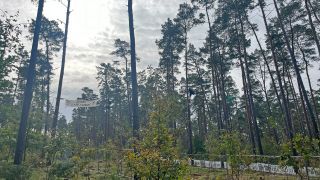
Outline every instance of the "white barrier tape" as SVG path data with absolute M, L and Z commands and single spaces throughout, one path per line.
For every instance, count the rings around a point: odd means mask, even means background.
M 248 169 L 259 172 L 264 172 L 276 174 L 291 175 L 296 175 L 292 166 L 288 166 L 282 167 L 278 165 L 275 165 L 263 163 L 252 163 L 247 167 L 243 165 L 239 168 L 243 170 Z M 193 160 L 193 166 L 206 168 L 217 169 L 221 169 L 221 162 L 219 161 L 213 161 L 197 160 Z M 320 177 L 320 168 L 318 168 L 308 167 L 308 173 L 310 177 Z M 226 162 L 222 162 L 224 163 L 224 168 L 226 168 L 230 169 L 230 167 Z M 304 168 L 299 170 L 303 172 L 302 173 L 306 174 L 306 168 Z M 190 166 L 191 164 L 191 159 L 189 162 Z

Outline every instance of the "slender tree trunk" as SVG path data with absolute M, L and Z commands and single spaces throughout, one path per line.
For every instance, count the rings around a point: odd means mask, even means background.
M 110 109 L 110 107 L 106 107 L 105 117 L 106 119 L 105 118 L 106 124 L 106 132 L 107 142 L 110 139 L 112 139 L 112 133 L 113 135 L 112 128 L 112 122 L 116 120 L 117 118 L 117 113 L 115 110 L 113 118 L 110 118 L 111 107 Z M 116 104 L 114 104 L 114 108 L 116 109 L 117 108 Z
M 219 90 L 219 83 L 217 75 L 218 74 L 218 70 L 215 66 L 214 61 L 213 52 L 211 52 L 210 57 L 211 57 L 210 64 L 211 70 L 211 74 L 213 90 L 213 97 L 214 103 L 213 105 L 216 117 L 216 119 L 218 123 L 218 130 L 219 136 L 221 132 L 220 132 L 223 127 L 221 118 L 220 107 Z M 211 40 L 213 40 L 210 37 L 210 44 L 212 44 Z
M 221 84 L 220 84 L 221 82 L 219 77 L 219 73 L 220 73 L 218 69 L 218 67 L 216 71 L 215 77 L 217 92 L 217 101 L 218 107 L 216 108 L 218 108 L 217 112 L 218 116 L 218 119 L 220 123 L 220 129 L 227 129 L 224 123 L 223 124 L 222 116 L 222 112 L 221 97 L 221 87 L 220 89 Z
M 45 125 L 44 109 L 45 101 L 44 103 L 45 99 L 45 89 L 44 84 L 45 80 L 43 77 L 42 81 L 41 90 L 41 119 L 44 123 L 44 127 Z M 45 152 L 44 147 L 41 151 L 40 158 L 44 158 L 45 156 Z M 44 140 L 45 145 L 47 141 L 47 137 L 45 135 Z M 43 128 L 42 130 L 42 127 L 40 132 L 42 132 Z M 45 127 L 44 128 L 45 130 Z
M 290 67 L 286 66 L 285 62 L 283 62 L 283 67 L 287 67 L 285 68 L 283 68 L 283 77 L 285 81 L 285 74 L 287 74 L 288 80 L 292 93 L 294 99 L 297 107 L 299 103 L 298 104 L 297 96 L 293 83 L 291 74 L 289 70 Z M 298 86 L 300 101 L 301 99 L 301 106 L 303 109 L 304 121 L 307 125 L 309 133 L 310 131 L 311 133 L 310 128 L 309 119 L 308 115 L 301 90 L 300 85 Z M 291 17 L 289 21 L 291 36 L 291 47 L 293 52 L 295 53 L 294 39 L 295 35 L 292 24 L 292 20 Z M 304 134 L 305 134 L 305 128 L 302 121 L 303 119 L 303 118 L 301 118 L 299 121 L 300 127 Z M 281 50 L 282 57 L 285 58 L 284 52 L 282 51 Z M 299 112 L 301 117 L 302 117 L 302 116 L 299 110 L 297 108 L 297 112 Z M 289 93 L 288 91 L 288 95 L 289 97 Z M 295 127 L 294 125 L 293 127 Z
M 21 117 L 18 134 L 17 138 L 17 142 L 14 159 L 14 164 L 19 165 L 21 164 L 25 147 L 26 137 L 27 121 L 28 123 L 29 112 L 32 99 L 33 89 L 33 85 L 35 77 L 36 69 L 35 69 L 37 58 L 37 54 L 38 44 L 41 27 L 42 15 L 44 4 L 44 0 L 39 0 L 38 4 L 38 8 L 34 34 L 32 46 L 31 55 L 29 64 L 28 69 L 27 81 L 24 93 L 24 97 L 22 109 Z
M 50 75 L 47 76 L 47 82 L 48 80 L 47 84 L 46 103 L 46 113 L 45 128 L 45 133 L 46 135 L 48 130 L 48 126 L 50 115 Z
M 254 34 L 256 40 L 259 46 L 260 50 L 261 53 L 265 63 L 267 67 L 267 69 L 271 79 L 272 85 L 276 95 L 280 108 L 282 111 L 283 113 L 282 104 L 281 106 L 281 101 L 278 91 L 275 80 L 272 73 L 269 63 L 266 56 L 259 39 L 255 30 L 253 26 L 247 18 L 247 21 L 249 24 Z
M 320 18 L 318 16 L 316 12 L 317 12 L 314 8 L 310 0 L 308 1 L 311 8 L 313 12 L 313 14 L 316 19 L 319 24 L 320 22 Z
M 211 75 L 213 91 L 213 95 L 212 97 L 213 105 L 212 103 L 213 108 L 214 108 L 212 112 L 213 112 L 218 123 L 218 129 L 220 134 L 221 127 L 220 126 L 220 122 L 218 112 L 219 107 L 218 106 L 218 100 L 216 86 L 217 88 L 217 82 L 215 81 L 216 77 L 215 76 L 216 72 L 214 71 L 216 71 L 214 67 L 213 62 L 211 62 Z
M 256 146 L 255 141 L 252 141 L 256 139 L 255 136 L 254 131 L 252 127 L 253 121 L 253 109 L 251 104 L 249 91 L 248 86 L 247 75 L 248 71 L 246 72 L 243 60 L 242 60 L 241 41 L 243 40 L 238 39 L 237 44 L 238 57 L 242 74 L 242 79 L 243 85 L 244 95 L 246 103 L 248 117 L 249 129 L 251 132 L 249 133 L 253 136 L 249 137 L 251 138 L 252 144 L 253 152 L 256 153 Z M 238 31 L 237 22 L 237 18 L 235 18 L 235 25 L 236 33 L 237 37 L 240 37 L 240 35 Z M 255 130 L 255 132 L 256 134 L 257 132 Z
M 240 64 L 242 75 L 243 88 L 245 101 L 246 115 L 246 119 L 248 120 L 249 132 L 249 137 L 251 141 L 252 148 L 253 154 L 256 154 L 256 149 L 255 138 L 252 125 L 252 114 L 251 109 L 248 102 L 248 93 L 247 86 L 246 77 L 242 60 L 241 59 Z
M 307 113 L 307 112 L 304 101 L 302 94 L 302 91 L 300 86 L 298 84 L 299 88 L 298 86 L 300 99 L 302 105 L 305 118 L 305 122 L 307 126 L 308 132 L 310 138 L 313 138 L 313 134 L 310 126 L 309 119 Z
M 170 92 L 170 86 L 171 88 L 170 83 L 170 81 L 169 78 L 170 80 L 169 76 L 171 75 L 169 75 L 171 71 L 170 70 L 169 66 L 169 62 L 170 61 L 166 60 L 166 83 L 167 93 L 169 96 Z
M 285 30 L 281 15 L 277 4 L 276 0 L 273 0 L 279 22 L 282 32 L 283 33 L 285 42 L 291 58 L 294 68 L 297 78 L 298 83 L 301 88 L 302 94 L 303 92 L 303 97 L 306 103 L 310 116 L 313 125 L 314 133 L 316 138 L 319 139 L 319 132 L 315 117 L 312 107 L 307 94 L 300 72 L 299 67 L 292 48 L 290 47 L 290 43 L 288 38 L 286 30 Z
M 189 147 L 188 154 L 193 154 L 193 148 L 192 135 L 192 131 L 191 114 L 190 103 L 191 99 L 189 91 L 189 86 L 188 69 L 188 51 L 187 34 L 187 30 L 185 26 L 185 32 L 184 30 L 185 36 L 185 69 L 186 83 L 186 87 L 187 105 L 187 123 L 188 135 Z
M 317 33 L 313 22 L 311 12 L 309 6 L 308 0 L 304 0 L 305 4 L 305 7 L 307 11 L 309 24 L 310 24 L 314 40 L 316 43 L 317 48 L 318 50 L 318 54 L 320 58 L 320 45 Z
M 298 86 L 300 95 L 299 95 L 301 103 L 298 99 L 297 95 L 298 96 L 295 90 L 291 74 L 288 70 L 285 72 L 284 73 L 284 79 L 285 81 L 285 76 L 287 76 L 289 86 L 292 96 L 297 114 L 299 115 L 298 118 L 298 122 L 300 126 L 300 128 L 303 134 L 305 134 L 305 125 L 306 123 L 309 131 L 310 129 L 309 123 L 308 121 L 308 117 L 306 109 L 303 98 L 303 96 L 301 96 L 301 90 Z M 300 109 L 301 107 L 303 110 L 303 116 Z M 287 93 L 289 97 L 289 90 L 287 90 L 288 91 Z M 301 105 L 300 107 L 298 106 Z
M 109 123 L 110 125 L 109 118 L 109 102 L 108 104 L 109 99 L 107 97 L 106 99 L 106 103 L 107 101 L 106 107 L 105 120 L 104 125 L 105 123 L 104 130 L 104 138 L 105 142 L 107 142 L 109 137 L 110 128 L 108 127 L 110 127 Z
M 221 83 L 222 82 L 220 78 L 219 74 L 223 73 L 218 67 L 218 64 L 217 67 L 213 66 L 212 66 L 214 75 L 213 78 L 215 78 L 212 82 L 216 84 L 213 84 L 214 89 L 216 86 L 216 94 L 215 103 L 217 104 L 216 115 L 217 113 L 218 127 L 218 131 L 219 137 L 220 139 L 222 129 L 223 130 L 228 130 L 228 129 L 227 125 L 225 125 L 222 119 L 222 107 L 221 103 L 222 95 L 223 91 L 222 93 Z M 224 166 L 224 160 L 221 160 L 221 167 L 223 170 Z M 216 49 L 218 50 L 219 59 L 221 58 L 220 48 Z M 221 155 L 225 155 L 225 152 L 222 152 Z M 219 61 L 218 63 L 222 63 L 221 62 L 220 60 Z M 214 64 L 212 61 L 212 65 L 215 65 Z M 222 48 L 224 48 L 223 46 Z
M 320 127 L 320 122 L 318 114 L 317 105 L 317 104 L 314 94 L 314 90 L 313 90 L 311 81 L 310 77 L 309 68 L 309 64 L 306 58 L 305 54 L 303 50 L 299 44 L 299 42 L 297 43 L 301 52 L 303 56 L 303 59 L 305 63 L 305 68 L 308 81 L 309 87 L 310 92 L 314 108 L 314 110 L 318 124 Z
M 175 87 L 175 83 L 174 68 L 173 53 L 172 49 L 171 48 L 171 52 L 170 57 L 171 55 L 170 59 L 171 57 L 170 63 L 171 61 L 170 65 L 171 67 L 170 71 L 171 70 L 170 78 L 171 84 L 171 95 L 175 94 L 174 93 Z
M 246 73 L 248 73 L 248 71 L 246 72 L 242 58 L 241 45 L 240 40 L 238 40 L 237 45 L 238 55 L 239 53 L 238 59 L 239 59 L 242 76 L 243 87 L 244 95 L 246 106 L 247 117 L 248 121 L 249 129 L 249 136 L 251 140 L 252 148 L 253 153 L 256 154 L 256 149 L 255 138 L 252 125 L 253 118 L 253 114 L 252 110 L 251 102 L 249 99 L 249 95 L 247 77 Z M 238 37 L 240 36 L 238 32 L 237 26 L 236 29 L 236 33 Z M 235 20 L 235 24 L 237 24 L 236 18 Z M 260 154 L 260 151 L 259 152 Z
M 262 90 L 264 93 L 266 100 L 268 108 L 268 113 L 270 118 L 271 116 L 274 121 L 275 119 L 275 118 L 274 114 L 272 110 L 270 100 L 267 92 L 266 81 L 265 67 L 263 71 L 262 68 L 262 67 L 260 63 L 259 62 L 260 72 L 260 73 L 262 77 L 263 82 L 262 85 Z M 272 133 L 277 144 L 279 144 L 279 138 L 277 130 L 274 126 L 271 125 L 270 130 L 271 128 L 273 133 Z M 268 126 L 270 126 L 270 122 L 268 120 Z
M 171 64 L 170 63 L 171 67 L 171 76 L 170 74 L 171 78 L 170 76 L 171 82 L 171 89 L 170 94 L 172 98 L 173 98 L 175 90 L 175 83 L 174 68 L 173 53 L 172 48 L 171 50 L 171 62 L 170 60 Z M 175 130 L 177 126 L 177 124 L 176 119 L 173 119 L 173 129 Z M 175 131 L 174 135 L 176 133 Z
M 290 114 L 292 114 L 291 111 L 292 113 L 291 109 L 290 104 L 290 99 L 289 97 L 290 93 L 288 88 L 288 84 L 286 80 L 286 73 L 285 68 L 288 68 L 285 66 L 285 62 L 283 61 L 282 60 L 283 65 L 282 72 L 282 76 L 284 88 L 287 101 L 286 102 L 288 108 L 290 112 Z M 295 130 L 294 129 L 292 116 L 291 115 L 292 126 L 291 124 L 292 128 L 292 133 L 295 134 Z M 284 57 L 281 58 L 284 59 Z
M 41 105 L 40 103 L 41 109 L 41 119 L 43 120 L 44 124 L 44 130 L 45 128 L 46 123 L 44 114 L 45 102 L 45 78 L 42 78 L 41 87 Z
M 298 100 L 297 100 L 295 91 L 293 87 L 292 85 L 291 87 L 291 83 L 289 77 L 287 76 L 288 77 L 288 81 L 286 81 L 286 75 L 289 75 L 286 72 L 286 68 L 289 68 L 287 67 L 286 67 L 284 61 L 283 63 L 283 74 L 282 72 L 283 78 L 282 76 L 283 80 L 284 86 L 286 94 L 287 101 L 287 105 L 290 111 L 291 114 L 292 111 L 290 105 L 291 105 L 290 102 L 290 92 L 289 88 L 291 88 L 292 96 L 295 102 L 295 103 L 299 104 Z M 296 127 L 294 125 L 294 118 L 292 118 L 292 133 L 295 134 L 297 133 L 295 133 L 296 131 Z M 300 119 L 299 121 L 301 121 Z
M 132 109 L 131 104 L 130 89 L 129 75 L 128 66 L 128 60 L 129 59 L 125 58 L 126 68 L 125 66 L 126 70 L 125 68 L 126 74 L 125 76 L 126 80 L 126 84 L 127 94 L 128 110 L 128 116 L 130 125 L 132 125 Z
M 269 40 L 272 54 L 272 56 L 276 72 L 280 91 L 280 95 L 282 99 L 282 103 L 281 103 L 283 107 L 282 109 L 284 110 L 285 114 L 286 133 L 288 138 L 288 139 L 292 140 L 293 139 L 292 126 L 290 126 L 291 122 L 291 116 L 287 105 L 287 101 L 282 83 L 281 74 L 280 74 L 278 62 L 276 57 L 275 48 L 268 25 L 267 20 L 264 9 L 264 2 L 263 0 L 259 0 L 259 5 L 262 13 L 265 26 L 267 34 L 268 42 Z M 296 151 L 293 147 L 293 154 L 296 155 L 297 155 Z
M 204 131 L 204 136 L 208 135 L 207 134 L 207 129 L 208 131 L 207 126 L 208 128 L 207 123 L 207 116 L 206 116 L 207 114 L 205 105 L 209 103 L 208 102 L 206 96 L 205 90 L 203 84 L 200 84 L 201 94 L 201 99 L 202 107 L 201 107 L 203 112 L 201 114 L 203 117 L 202 127 Z M 199 65 L 196 59 L 194 62 L 197 74 L 198 79 L 200 80 L 202 78 Z M 204 137 L 200 137 L 203 138 L 204 141 Z
M 247 57 L 245 38 L 244 28 L 241 15 L 239 15 L 239 20 L 241 28 L 242 39 L 242 43 L 244 54 L 244 60 L 246 71 L 248 90 L 249 93 L 248 94 L 249 96 L 250 106 L 252 114 L 253 125 L 254 125 L 256 136 L 258 146 L 259 154 L 262 155 L 264 154 L 263 151 L 260 134 L 260 129 L 259 129 L 256 117 L 256 110 L 254 104 L 252 91 L 252 87 L 251 82 L 249 65 Z
M 105 95 L 106 106 L 105 109 L 105 126 L 104 130 L 105 142 L 107 142 L 107 141 L 110 136 L 110 123 L 109 112 L 110 108 L 109 105 L 110 107 L 109 100 L 109 91 L 108 93 L 109 88 L 107 80 L 108 78 L 107 69 L 105 72 L 105 92 L 106 90 Z
M 317 108 L 317 104 L 316 99 L 314 95 L 314 90 L 313 90 L 310 78 L 309 70 L 307 62 L 305 62 L 306 64 L 306 72 L 309 86 L 310 92 L 314 107 L 314 109 L 317 121 L 318 121 L 318 125 L 320 126 L 320 121 Z
M 201 107 L 197 108 L 196 108 L 198 116 L 197 115 L 198 127 L 198 134 L 201 140 L 204 140 L 203 125 L 202 116 L 203 116 L 202 112 L 203 114 Z
M 63 50 L 61 66 L 59 81 L 57 94 L 56 103 L 53 119 L 52 127 L 52 131 L 51 133 L 52 137 L 55 137 L 56 133 L 57 124 L 58 120 L 59 111 L 61 96 L 63 81 L 65 64 L 66 58 L 67 42 L 68 36 L 69 18 L 71 12 L 70 10 L 71 0 L 68 0 L 68 3 L 66 16 L 65 33 L 63 46 Z
M 220 83 L 221 81 L 220 87 L 220 91 L 222 104 L 223 114 L 223 120 L 227 129 L 230 131 L 232 130 L 232 129 L 231 125 L 229 121 L 228 110 L 226 99 L 225 88 L 225 79 L 223 71 L 222 59 L 222 55 L 219 54 L 219 61 L 220 67 L 219 65 L 220 71 Z
M 132 0 L 128 0 L 128 7 L 129 27 L 130 37 L 131 57 L 131 71 L 132 91 L 132 110 L 133 130 L 133 137 L 139 139 L 139 129 L 140 129 L 138 113 L 138 90 L 137 77 L 136 62 L 136 58 L 135 39 L 134 24 L 133 17 Z
M 290 90 L 292 95 L 293 101 L 295 108 L 295 113 L 296 111 L 295 115 L 297 115 L 294 117 L 298 118 L 300 129 L 303 134 L 305 134 L 305 128 L 303 123 L 305 123 L 301 120 L 304 118 L 301 112 L 300 107 L 301 109 L 300 104 L 298 100 L 297 95 L 297 94 L 294 87 L 293 82 L 291 75 L 292 74 L 287 73 L 287 76 Z
M 211 29 L 213 29 L 211 25 L 211 22 L 209 14 L 208 4 L 206 2 L 205 6 L 205 10 L 207 19 L 207 21 L 209 29 L 209 56 L 210 54 L 209 64 L 211 68 L 212 78 L 213 80 L 214 76 L 214 62 L 213 64 L 214 58 L 214 52 L 212 44 L 212 39 L 213 41 L 212 36 L 213 30 Z M 211 112 L 209 107 L 208 107 L 210 122 L 212 119 L 212 110 Z M 213 82 L 213 86 L 212 84 L 214 91 L 213 89 L 214 93 L 214 98 L 216 95 L 215 85 Z M 215 99 L 216 101 L 216 98 Z M 208 105 L 208 102 L 207 103 Z
M 50 88 L 51 76 L 50 78 L 51 74 L 51 69 L 48 69 L 47 76 L 47 90 L 46 97 L 47 95 L 46 100 L 46 111 L 45 128 L 45 135 L 47 135 L 48 128 L 48 124 L 50 116 Z M 49 55 L 49 49 L 48 42 L 46 39 L 46 56 L 48 65 L 50 64 Z

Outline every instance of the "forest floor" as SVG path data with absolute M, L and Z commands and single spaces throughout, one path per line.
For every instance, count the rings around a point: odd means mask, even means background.
M 253 172 L 253 171 L 242 172 L 238 179 L 234 175 L 233 179 L 230 173 L 225 170 L 210 169 L 195 167 L 189 167 L 187 171 L 186 177 L 182 179 L 191 180 L 231 180 L 235 179 L 240 180 L 294 180 L 301 179 L 297 176 L 289 176 L 266 173 Z M 108 167 L 98 163 L 90 163 L 87 167 L 80 172 L 78 177 L 73 179 L 86 180 L 94 180 L 126 180 L 131 179 L 132 175 L 128 173 L 118 173 L 120 168 L 124 172 L 125 170 L 121 168 L 108 165 Z M 32 174 L 31 180 L 43 180 L 47 179 L 47 174 L 45 169 L 35 169 Z M 320 177 L 315 178 L 310 178 L 310 180 L 318 180 Z M 63 179 L 65 178 L 60 178 Z

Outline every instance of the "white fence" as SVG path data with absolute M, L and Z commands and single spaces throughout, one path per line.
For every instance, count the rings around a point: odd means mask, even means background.
M 246 166 L 242 166 L 241 169 L 243 170 L 248 169 L 259 172 L 263 172 L 275 174 L 292 175 L 296 175 L 292 166 L 280 167 L 282 166 L 263 163 L 251 163 L 248 167 Z M 193 160 L 193 166 L 206 168 L 215 169 L 221 169 L 221 162 L 219 161 L 215 161 L 197 160 Z M 310 177 L 320 177 L 320 168 L 316 168 L 308 167 L 308 173 Z M 226 168 L 230 169 L 230 166 L 226 163 L 228 162 L 223 162 L 224 164 L 224 168 Z M 302 173 L 306 174 L 306 168 L 302 169 L 301 168 Z

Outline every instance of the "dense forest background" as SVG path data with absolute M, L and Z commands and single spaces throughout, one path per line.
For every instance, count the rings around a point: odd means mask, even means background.
M 160 57 L 158 66 L 136 71 L 136 62 L 141 63 L 135 52 L 135 46 L 133 26 L 129 7 L 130 41 L 115 38 L 113 52 L 105 52 L 114 58 L 96 66 L 96 78 L 100 89 L 96 91 L 89 87 L 83 87 L 81 96 L 77 99 L 88 100 L 98 100 L 98 107 L 81 107 L 73 109 L 72 118 L 68 121 L 64 115 L 57 116 L 57 105 L 50 101 L 52 77 L 58 75 L 53 73 L 52 59 L 59 56 L 63 49 L 66 31 L 62 30 L 58 21 L 42 17 L 38 44 L 34 74 L 30 74 L 30 50 L 28 41 L 33 40 L 37 25 L 36 19 L 27 24 L 18 24 L 19 13 L 1 11 L 0 29 L 0 160 L 9 164 L 14 160 L 21 114 L 25 102 L 29 76 L 34 76 L 31 104 L 27 121 L 23 163 L 41 167 L 52 167 L 51 173 L 60 161 L 68 161 L 81 162 L 95 154 L 93 159 L 97 160 L 101 149 L 110 153 L 110 159 L 124 157 L 127 165 L 133 174 L 145 177 L 177 177 L 183 172 L 182 163 L 177 163 L 176 159 L 201 158 L 244 163 L 245 157 L 281 157 L 280 161 L 298 168 L 300 161 L 293 157 L 303 158 L 303 166 L 319 166 L 319 159 L 314 161 L 310 157 L 319 155 L 320 143 L 320 91 L 319 84 L 320 36 L 320 2 L 315 0 L 192 0 L 177 7 L 177 15 L 172 19 L 168 18 L 161 26 L 161 37 L 155 41 L 158 48 Z M 197 48 L 189 38 L 192 28 L 207 25 L 206 37 L 201 47 Z M 153 167 L 153 163 L 161 161 L 166 169 L 160 172 L 159 166 Z M 150 165 L 150 172 L 144 172 L 142 167 Z M 235 71 L 240 72 L 240 77 L 234 77 Z M 174 170 L 166 174 L 172 166 Z

